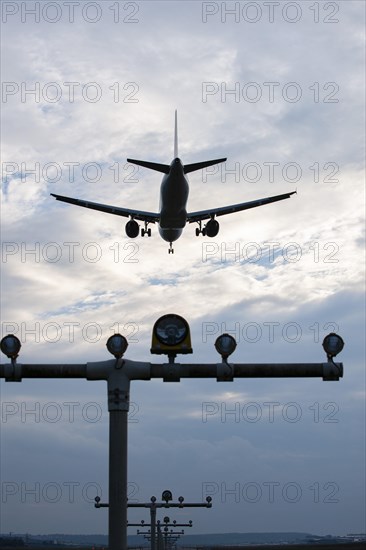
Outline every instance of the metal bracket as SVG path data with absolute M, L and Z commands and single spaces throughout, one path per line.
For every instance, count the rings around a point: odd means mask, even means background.
M 10 363 L 5 364 L 4 369 L 5 381 L 8 382 L 21 382 L 22 380 L 22 366 L 21 364 L 16 362 L 16 359 L 12 359 Z
M 123 390 L 118 387 L 116 387 L 108 390 L 108 411 L 114 410 L 129 411 L 129 391 Z
M 216 364 L 217 370 L 217 378 L 216 378 L 218 382 L 232 382 L 234 379 L 234 366 L 229 364 L 227 361 L 222 361 L 224 362 Z
M 163 381 L 166 382 L 180 382 L 180 364 L 176 363 L 170 361 L 170 362 L 163 365 Z
M 323 381 L 339 381 L 339 378 L 343 376 L 343 363 L 335 363 L 331 360 L 330 359 L 327 363 L 323 363 Z

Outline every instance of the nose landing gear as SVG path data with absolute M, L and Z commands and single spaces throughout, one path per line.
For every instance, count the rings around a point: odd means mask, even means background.
M 174 250 L 172 246 L 172 242 L 170 242 L 170 248 L 168 250 L 169 255 L 170 253 L 174 254 Z

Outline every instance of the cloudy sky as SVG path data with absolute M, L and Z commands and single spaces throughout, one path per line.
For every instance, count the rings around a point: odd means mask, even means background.
M 151 330 L 158 316 L 171 312 L 183 315 L 190 324 L 194 354 L 181 362 L 217 362 L 214 341 L 221 332 L 231 332 L 238 341 L 234 362 L 323 362 L 322 341 L 327 332 L 338 331 L 345 340 L 343 380 L 328 384 L 319 379 L 241 379 L 228 384 L 206 379 L 167 384 L 160 380 L 132 383 L 129 431 L 129 499 L 143 502 L 167 488 L 193 502 L 213 497 L 213 508 L 170 514 L 176 520 L 193 520 L 192 533 L 264 531 L 300 531 L 339 534 L 364 531 L 364 399 L 365 395 L 364 300 L 364 3 L 359 1 L 315 2 L 118 2 L 2 2 L 2 336 L 13 331 L 23 342 L 20 360 L 25 363 L 84 362 L 109 359 L 104 343 L 113 332 L 121 332 L 129 339 L 128 359 L 160 361 L 150 355 Z M 105 382 L 25 380 L 20 383 L 1 383 L 1 434 L 2 532 L 56 533 L 107 533 L 107 513 L 92 506 L 96 493 L 108 500 L 108 418 Z M 54 193 L 157 212 L 161 174 L 127 164 L 126 157 L 169 163 L 173 155 L 174 109 L 178 109 L 180 158 L 186 163 L 227 156 L 228 161 L 219 167 L 190 175 L 189 210 L 198 210 L 298 190 L 290 200 L 221 218 L 219 235 L 213 239 L 195 237 L 193 225 L 186 227 L 171 256 L 154 226 L 152 238 L 127 239 L 123 219 L 57 202 L 49 194 Z M 130 512 L 129 521 L 148 520 L 146 512 Z

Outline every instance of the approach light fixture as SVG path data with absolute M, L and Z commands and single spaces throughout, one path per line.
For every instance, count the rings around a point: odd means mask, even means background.
M 127 349 L 128 345 L 127 339 L 123 336 L 120 334 L 114 334 L 108 338 L 106 345 L 109 352 L 117 359 L 121 358 L 123 356 Z
M 185 354 L 192 353 L 190 330 L 187 321 L 181 316 L 174 314 L 168 314 L 159 318 L 155 323 L 153 329 L 151 351 L 152 354 L 166 354 L 171 357 L 177 354 Z
M 331 360 L 339 353 L 341 352 L 344 346 L 344 341 L 340 336 L 335 333 L 329 333 L 324 339 L 322 344 L 323 348 L 327 355 L 327 358 Z
M 162 494 L 162 500 L 164 500 L 166 502 L 171 501 L 173 499 L 172 492 L 169 490 L 164 490 Z
M 225 333 L 217 338 L 215 342 L 215 347 L 217 351 L 222 357 L 225 362 L 229 356 L 235 351 L 236 347 L 236 341 L 234 337 L 229 334 Z
M 19 352 L 21 348 L 21 344 L 20 340 L 14 335 L 10 334 L 2 338 L 0 345 L 1 351 L 9 358 L 13 360 L 15 360 L 18 356 Z

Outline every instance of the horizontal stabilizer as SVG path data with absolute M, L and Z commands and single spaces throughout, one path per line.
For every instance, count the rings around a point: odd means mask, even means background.
M 131 163 L 153 170 L 164 173 L 164 174 L 168 174 L 170 169 L 170 166 L 168 165 L 157 163 L 146 161 L 131 159 L 127 158 L 127 162 Z
M 218 159 L 206 161 L 190 164 L 185 165 L 184 168 L 184 172 L 185 174 L 205 168 L 209 166 L 224 162 L 228 159 L 226 158 L 220 158 L 222 159 Z

